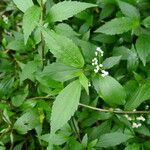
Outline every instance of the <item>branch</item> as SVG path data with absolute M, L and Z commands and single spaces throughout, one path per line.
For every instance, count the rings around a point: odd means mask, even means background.
M 95 110 L 101 112 L 108 112 L 118 114 L 150 114 L 150 111 L 124 111 L 120 110 L 120 111 L 112 109 L 114 108 L 106 109 L 102 109 L 98 108 L 83 104 L 79 103 L 79 107 L 80 106 L 90 109 Z
M 150 114 L 150 111 L 130 111 L 116 110 L 112 108 L 108 109 L 102 109 L 100 108 L 94 107 L 80 103 L 79 102 L 79 106 L 87 108 L 93 110 L 101 112 L 106 112 L 118 114 Z M 29 100 L 33 99 L 31 100 L 36 99 L 54 99 L 54 97 L 46 97 L 42 96 L 44 97 L 37 97 L 29 98 Z

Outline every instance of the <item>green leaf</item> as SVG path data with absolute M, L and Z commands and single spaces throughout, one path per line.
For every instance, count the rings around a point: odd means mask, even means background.
M 118 145 L 125 142 L 130 139 L 132 138 L 132 136 L 124 133 L 118 132 L 114 132 L 112 133 L 108 133 L 101 136 L 100 137 L 98 142 L 96 146 L 99 147 L 104 147 L 105 148 Z
M 120 34 L 121 34 L 128 31 L 133 29 L 139 26 L 139 20 L 127 17 L 120 17 L 122 18 L 117 18 L 110 20 L 112 21 L 107 22 L 96 30 L 95 32 L 99 32 L 111 35 Z
M 142 23 L 146 28 L 150 28 L 150 16 L 148 16 L 148 17 L 144 19 Z
M 107 18 L 108 17 L 112 14 L 115 9 L 115 5 L 111 4 L 106 4 L 102 9 L 101 13 L 100 14 L 100 18 L 103 19 Z
M 19 40 L 14 40 L 9 43 L 8 42 L 7 48 L 10 49 L 14 50 L 19 51 L 25 52 L 26 48 L 26 45 L 25 47 L 23 39 Z
M 86 9 L 92 7 L 96 7 L 97 5 L 92 4 L 88 3 L 73 1 L 62 1 L 64 2 L 60 2 L 54 5 L 53 5 L 48 14 L 48 18 L 51 22 L 62 21 L 67 19 Z
M 79 69 L 69 66 L 63 65 L 65 64 L 57 63 L 53 63 L 51 64 L 50 64 L 44 68 L 43 73 L 42 71 L 42 76 L 50 76 L 52 79 L 63 82 L 73 78 L 79 76 L 79 75 L 81 71 L 81 69 Z
M 125 99 L 126 95 L 124 89 L 120 83 L 113 78 L 109 76 L 101 77 L 100 75 L 99 77 L 94 79 L 93 82 L 94 86 L 100 97 L 102 97 L 103 100 L 110 105 L 114 106 L 115 105 L 123 105 L 125 103 Z
M 47 45 L 50 50 L 58 60 L 58 61 L 70 66 L 72 66 L 78 68 L 82 68 L 84 65 L 84 60 L 82 55 L 78 47 L 74 44 L 72 40 L 64 36 L 58 34 L 51 30 L 43 30 L 42 32 Z
M 130 4 L 126 2 L 124 2 L 120 0 L 118 0 L 118 3 L 121 10 L 124 15 L 128 17 L 139 18 L 140 18 L 140 14 L 137 8 Z
M 52 133 L 54 133 L 59 129 L 64 126 L 74 113 L 77 109 L 79 102 L 81 91 L 81 85 L 77 79 L 76 81 L 75 81 L 71 83 L 60 92 L 53 104 L 52 110 L 51 121 L 51 129 Z
M 79 80 L 81 84 L 85 89 L 88 95 L 89 95 L 89 90 L 88 83 L 89 83 L 87 78 L 83 73 L 79 76 Z
M 139 89 L 135 91 L 132 95 L 129 101 L 126 103 L 125 108 L 127 110 L 132 110 L 136 108 L 143 102 L 149 99 L 150 99 L 150 91 L 149 93 L 150 89 L 150 80 L 147 80 L 145 84 L 142 85 L 138 88 Z
M 35 61 L 29 61 L 28 63 L 23 65 L 22 72 L 20 74 L 20 82 L 21 82 L 27 79 L 34 80 L 34 73 L 37 71 L 38 67 L 38 63 Z
M 13 98 L 12 96 L 12 103 L 15 107 L 19 107 L 23 102 L 27 96 L 28 94 L 28 87 L 27 85 L 24 89 L 24 90 L 21 91 L 21 89 L 18 93 L 17 91 L 16 94 Z
M 136 42 L 136 46 L 137 52 L 139 56 L 139 57 L 141 60 L 144 66 L 146 65 L 146 59 L 147 57 L 150 53 L 150 43 L 149 45 L 150 41 L 149 35 L 140 35 L 137 40 Z
M 21 134 L 26 134 L 27 132 L 27 131 L 31 130 L 40 124 L 40 121 L 38 112 L 34 110 L 31 110 L 29 111 L 24 114 L 19 118 L 17 120 L 14 125 L 14 129 L 15 129 Z
M 129 145 L 123 150 L 140 150 L 140 146 L 141 147 L 139 143 L 134 143 Z
M 106 58 L 102 64 L 103 64 L 104 69 L 109 69 L 116 65 L 117 63 L 118 65 L 120 61 L 122 56 L 114 56 L 112 57 Z
M 25 13 L 23 17 L 23 24 L 24 40 L 25 44 L 26 44 L 28 39 L 30 35 L 37 25 L 39 21 L 40 17 L 41 11 L 40 7 L 36 6 L 31 6 L 33 7 L 28 8 Z
M 30 7 L 34 5 L 32 1 L 33 0 L 13 0 L 13 1 L 20 10 L 24 12 Z
M 136 51 L 133 45 L 132 48 L 130 51 L 130 55 L 128 56 L 127 63 L 127 67 L 129 71 L 135 71 L 137 69 L 139 62 L 138 56 Z
M 2 80 L 0 80 L 0 97 L 6 96 L 9 95 L 12 89 L 14 82 L 14 77 L 6 77 Z
M 72 27 L 67 24 L 63 23 L 59 23 L 57 26 L 56 25 L 54 30 L 57 31 L 55 32 L 61 35 L 64 35 L 68 37 L 78 36 L 81 34 L 79 34 L 72 29 L 74 28 L 70 28 Z

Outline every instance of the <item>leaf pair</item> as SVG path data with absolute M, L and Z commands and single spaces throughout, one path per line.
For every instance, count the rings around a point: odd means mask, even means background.
M 90 3 L 79 2 L 73 1 L 75 2 L 67 1 L 63 1 L 65 2 L 60 2 L 54 5 L 50 10 L 48 14 L 49 21 L 51 22 L 62 21 L 67 19 L 88 8 L 98 6 Z M 32 32 L 38 24 L 42 11 L 43 10 L 39 7 L 34 5 L 32 1 L 33 0 L 25 0 L 27 1 L 19 0 L 13 0 L 16 5 L 19 9 L 25 13 L 23 17 L 23 22 L 24 40 L 25 44 L 26 44 L 29 37 Z

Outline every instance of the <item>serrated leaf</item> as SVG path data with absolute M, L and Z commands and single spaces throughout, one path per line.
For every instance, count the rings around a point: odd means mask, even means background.
M 138 58 L 137 53 L 134 47 L 132 45 L 132 49 L 130 50 L 130 54 L 127 60 L 127 69 L 130 71 L 135 71 L 137 69 L 139 62 Z
M 73 78 L 79 76 L 79 75 L 81 71 L 81 69 L 79 69 L 69 66 L 63 65 L 65 64 L 57 63 L 53 63 L 51 64 L 50 64 L 44 68 L 43 73 L 42 71 L 42 76 L 50 76 L 52 79 L 63 82 Z
M 104 69 L 109 69 L 116 65 L 117 63 L 118 65 L 120 61 L 122 56 L 114 56 L 112 57 L 106 58 L 102 64 L 103 64 Z
M 7 48 L 10 49 L 18 51 L 23 51 L 24 53 L 26 49 L 26 45 L 25 47 L 23 39 L 19 40 L 14 40 L 9 43 L 8 42 Z
M 20 74 L 20 82 L 21 82 L 27 79 L 34 80 L 34 72 L 36 72 L 38 68 L 38 63 L 35 61 L 29 61 L 26 65 L 25 63 L 22 69 L 22 72 Z
M 111 76 L 107 76 L 103 77 L 99 76 L 99 77 L 94 79 L 93 82 L 95 88 L 99 95 L 104 101 L 110 105 L 114 106 L 115 105 L 121 105 L 125 104 L 125 98 L 126 96 L 125 91 L 121 84 L 113 78 Z
M 88 95 L 89 95 L 89 90 L 88 83 L 89 83 L 87 78 L 83 73 L 79 76 L 79 80 L 81 84 L 85 89 Z
M 101 13 L 100 14 L 100 18 L 103 19 L 107 18 L 108 17 L 112 14 L 115 9 L 115 5 L 111 4 L 106 4 L 102 9 Z
M 9 95 L 10 92 L 13 86 L 14 82 L 14 77 L 5 77 L 4 79 L 0 81 L 0 97 L 6 96 Z
M 148 81 L 150 80 L 146 81 L 146 83 L 142 85 L 138 88 L 139 89 L 135 91 L 127 103 L 126 102 L 125 109 L 128 110 L 132 110 L 136 108 L 143 102 L 149 99 L 150 99 L 150 91 L 149 93 L 150 89 L 150 81 Z
M 40 124 L 39 116 L 38 112 L 34 110 L 31 110 L 27 112 L 17 119 L 17 120 L 14 125 L 14 129 L 15 129 L 21 134 L 26 134 L 27 132 L 27 131 L 31 130 Z
M 58 24 L 57 27 L 56 25 L 54 30 L 57 31 L 55 32 L 61 35 L 64 35 L 68 37 L 78 36 L 81 34 L 79 34 L 72 29 L 70 25 L 69 27 L 69 25 L 64 23 L 62 23 Z
M 118 3 L 121 10 L 124 15 L 128 17 L 139 18 L 140 16 L 140 14 L 137 8 L 134 6 L 126 2 L 124 2 L 120 0 L 118 0 Z
M 150 41 L 149 35 L 140 35 L 137 40 L 136 42 L 136 46 L 137 52 L 139 56 L 139 57 L 141 60 L 144 66 L 146 65 L 146 59 L 147 57 L 150 53 L 150 43 L 149 45 Z
M 144 19 L 142 23 L 146 28 L 150 28 L 150 16 L 148 16 L 148 17 Z
M 71 83 L 60 92 L 53 104 L 51 118 L 51 132 L 54 133 L 59 129 L 64 126 L 71 117 L 77 109 L 79 102 L 81 91 L 81 85 L 78 80 Z
M 25 44 L 26 44 L 28 39 L 30 35 L 37 25 L 39 21 L 40 17 L 41 11 L 40 7 L 36 6 L 31 6 L 33 7 L 28 8 L 25 13 L 23 17 L 23 24 L 24 40 Z
M 34 5 L 32 1 L 33 0 L 13 0 L 13 1 L 20 10 L 24 12 L 30 7 Z
M 97 5 L 92 4 L 88 3 L 73 1 L 62 1 L 64 2 L 60 2 L 54 5 L 53 5 L 48 14 L 48 18 L 51 22 L 62 21 L 67 19 L 86 9 L 92 7 L 96 7 Z
M 127 145 L 127 147 L 123 150 L 140 150 L 141 145 L 138 143 L 135 143 L 131 144 Z
M 117 18 L 110 20 L 112 21 L 107 22 L 96 30 L 95 32 L 99 32 L 111 35 L 120 34 L 121 34 L 128 31 L 133 29 L 137 27 L 138 27 L 139 23 L 140 22 L 136 19 L 131 18 L 127 17 L 120 17 L 122 18 Z
M 70 66 L 72 66 L 78 68 L 82 68 L 84 65 L 84 60 L 82 55 L 78 47 L 74 44 L 72 40 L 64 36 L 58 34 L 51 30 L 43 30 L 42 32 L 47 45 L 50 50 L 54 55 L 57 59 L 58 61 Z
M 101 136 L 100 137 L 96 146 L 99 147 L 104 147 L 105 148 L 118 145 L 122 143 L 127 141 L 128 140 L 132 138 L 132 135 L 130 135 L 120 132 L 115 132 L 111 133 L 108 133 Z
M 20 107 L 18 106 L 22 105 L 23 101 L 24 101 L 28 94 L 28 86 L 26 86 L 22 91 L 21 89 L 18 93 L 17 91 L 16 94 L 13 98 L 12 96 L 12 105 L 14 105 L 16 107 Z

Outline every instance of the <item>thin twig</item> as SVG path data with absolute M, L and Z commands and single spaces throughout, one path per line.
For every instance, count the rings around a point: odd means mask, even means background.
M 108 109 L 102 109 L 100 108 L 94 107 L 80 103 L 79 102 L 79 106 L 87 108 L 93 110 L 101 112 L 106 112 L 118 114 L 150 114 L 150 111 L 141 111 L 143 110 L 139 111 L 130 111 L 116 110 L 112 108 Z M 54 99 L 54 97 L 46 97 L 42 96 L 44 97 L 40 96 L 42 97 L 36 97 L 30 98 L 28 98 L 33 100 L 34 99 Z
M 123 110 L 118 111 L 113 109 L 114 108 L 106 109 L 102 109 L 98 108 L 83 104 L 79 103 L 80 106 L 94 110 L 101 112 L 107 112 L 119 114 L 150 114 L 150 111 L 121 111 Z
M 28 98 L 28 100 L 32 100 L 41 99 L 54 99 L 54 97 L 50 97 L 38 96 L 40 97 L 36 97 Z

